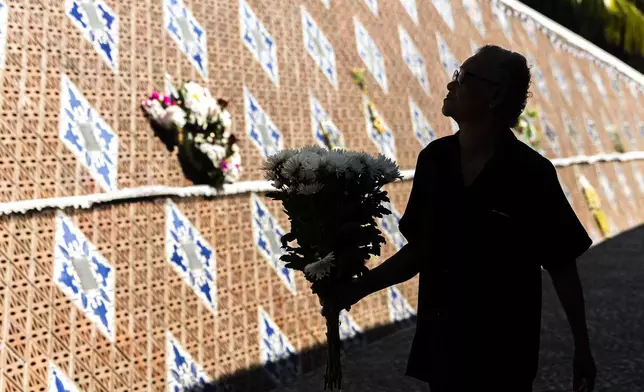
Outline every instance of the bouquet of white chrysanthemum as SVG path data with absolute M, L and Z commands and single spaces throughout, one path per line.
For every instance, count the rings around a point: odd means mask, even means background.
M 318 147 L 308 147 L 301 149 L 287 149 L 269 157 L 265 165 L 266 178 L 271 181 L 277 190 L 266 194 L 270 198 L 281 201 L 290 221 L 290 232 L 284 235 L 281 240 L 285 253 L 280 259 L 286 263 L 286 267 L 305 272 L 305 276 L 316 288 L 316 293 L 323 299 L 327 288 L 362 274 L 368 270 L 365 265 L 372 255 L 379 255 L 381 244 L 386 242 L 379 229 L 376 220 L 391 212 L 382 205 L 389 200 L 383 186 L 401 178 L 398 166 L 383 154 L 373 157 L 367 154 L 342 150 L 328 150 Z M 327 320 L 328 353 L 325 387 L 341 387 L 339 320 L 340 309 L 331 309 L 325 316 Z
M 142 106 L 152 123 L 157 134 L 171 152 L 177 145 L 179 152 L 179 158 L 185 175 L 194 182 L 220 188 L 226 183 L 232 183 L 238 181 L 241 175 L 241 158 L 235 137 L 231 134 L 232 122 L 231 116 L 227 109 L 227 101 L 214 99 L 209 90 L 193 82 L 187 82 L 176 92 L 165 96 L 155 90 Z

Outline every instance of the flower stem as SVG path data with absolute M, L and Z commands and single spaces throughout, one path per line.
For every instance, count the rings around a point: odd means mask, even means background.
M 327 343 L 328 347 L 327 358 L 326 371 L 324 379 L 324 390 L 328 387 L 332 390 L 335 388 L 341 389 L 342 373 L 341 368 L 340 351 L 341 345 L 339 333 L 339 312 L 333 304 L 326 316 L 327 332 Z

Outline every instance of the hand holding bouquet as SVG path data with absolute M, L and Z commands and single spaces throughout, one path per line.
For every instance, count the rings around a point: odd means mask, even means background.
M 231 134 L 232 124 L 231 114 L 226 110 L 227 102 L 223 100 L 215 100 L 207 89 L 193 82 L 186 82 L 177 92 L 165 96 L 155 90 L 141 106 L 152 122 L 155 131 L 164 142 L 171 152 L 177 146 L 179 151 L 179 158 L 186 176 L 194 182 L 220 188 L 226 183 L 237 182 L 241 175 L 241 159 L 235 136 Z
M 376 219 L 391 213 L 382 204 L 389 201 L 383 186 L 401 178 L 398 166 L 383 154 L 373 157 L 367 154 L 340 150 L 328 150 L 318 147 L 309 147 L 301 149 L 286 149 L 268 158 L 264 168 L 267 180 L 272 181 L 276 191 L 266 194 L 270 198 L 281 201 L 290 221 L 291 231 L 283 236 L 281 242 L 285 253 L 280 259 L 286 263 L 286 267 L 304 272 L 305 277 L 316 287 L 316 292 L 325 303 L 327 326 L 328 354 L 324 386 L 341 388 L 339 317 L 340 309 L 334 308 L 332 298 L 325 302 L 325 293 L 331 292 L 330 288 L 348 282 L 367 271 L 365 263 L 373 255 L 380 255 L 380 247 L 385 241 L 377 225 Z

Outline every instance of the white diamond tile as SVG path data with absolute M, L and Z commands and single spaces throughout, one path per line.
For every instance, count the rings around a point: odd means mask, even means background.
M 419 24 L 419 19 L 417 7 L 416 0 L 400 0 L 401 4 L 409 16 L 415 24 Z
M 588 134 L 591 141 L 597 150 L 597 153 L 603 153 L 604 149 L 599 131 L 595 122 L 588 114 L 584 112 L 583 116 Z
M 455 28 L 455 24 L 450 0 L 432 0 L 432 3 L 436 10 L 439 14 L 443 20 L 453 32 Z
M 203 369 L 180 344 L 178 340 L 173 336 L 171 332 L 166 331 L 166 380 L 167 392 L 179 392 L 199 386 L 203 386 L 207 383 L 213 381 Z
M 279 259 L 285 253 L 281 247 L 281 239 L 285 232 L 279 224 L 276 218 L 272 216 L 266 205 L 261 201 L 257 195 L 252 194 L 250 199 L 251 207 L 251 220 L 253 233 L 254 243 L 259 252 L 274 270 L 286 287 L 295 295 L 297 294 L 295 276 L 294 270 L 285 267 L 285 262 Z
M 303 6 L 301 9 L 302 13 L 303 37 L 305 48 L 314 61 L 327 78 L 333 87 L 338 88 L 338 81 L 337 76 L 335 51 L 329 41 L 308 12 Z
M 259 331 L 260 363 L 276 383 L 281 384 L 291 381 L 298 377 L 301 372 L 301 359 L 295 348 L 266 311 L 260 306 L 258 309 Z
M 277 48 L 275 40 L 250 7 L 244 0 L 240 0 L 240 29 L 241 39 L 244 44 L 250 51 L 255 59 L 259 62 L 269 78 L 277 87 L 279 84 L 278 63 L 277 56 Z
M 455 71 L 460 68 L 460 63 L 447 44 L 447 43 L 440 33 L 436 32 L 435 34 L 438 48 L 439 52 L 439 57 L 442 65 L 450 81 Z
M 344 137 L 342 133 L 333 122 L 317 99 L 311 93 L 310 97 L 311 119 L 311 128 L 314 139 L 320 147 L 327 148 L 327 139 L 330 143 L 332 148 L 344 148 Z
M 163 22 L 167 32 L 180 49 L 188 58 L 190 63 L 204 79 L 208 79 L 208 54 L 207 35 L 205 30 L 186 6 L 182 0 L 163 0 Z
M 377 16 L 378 16 L 379 10 L 378 4 L 378 0 L 364 0 L 364 2 L 372 13 Z
M 408 319 L 416 315 L 416 312 L 410 305 L 399 290 L 395 286 L 391 286 L 387 289 L 388 299 L 388 304 L 390 315 L 390 319 L 392 323 L 403 321 Z
M 366 126 L 366 131 L 368 136 L 376 146 L 379 152 L 394 161 L 396 161 L 396 153 L 395 137 L 391 129 L 386 123 L 381 114 L 375 109 L 376 116 L 380 119 L 384 129 L 384 133 L 379 133 L 373 125 L 368 106 L 368 99 L 363 96 L 363 102 Z
M 582 96 L 588 106 L 592 106 L 592 100 L 589 88 L 584 77 L 575 61 L 571 59 L 569 59 L 574 78 L 577 86 L 578 91 Z
M 421 86 L 426 95 L 430 95 L 430 87 L 427 72 L 426 63 L 422 55 L 405 29 L 399 25 L 398 27 L 401 45 L 402 56 L 404 61 Z
M 283 136 L 269 116 L 260 105 L 258 101 L 246 86 L 244 89 L 244 105 L 246 133 L 250 138 L 255 146 L 257 147 L 264 158 L 268 158 L 271 155 L 273 155 L 283 148 L 284 144 Z
M 192 288 L 194 292 L 211 311 L 215 312 L 217 307 L 216 278 L 216 254 L 214 249 L 172 201 L 168 200 L 166 204 L 166 259 L 176 273 Z
M 118 72 L 119 19 L 116 13 L 102 0 L 65 0 L 65 12 L 67 16 L 71 21 L 81 32 L 84 38 L 90 42 L 99 55 L 108 65 L 114 72 Z
M 96 182 L 106 191 L 112 191 L 117 189 L 117 173 L 119 140 L 117 135 L 82 95 L 79 90 L 66 75 L 61 75 L 61 82 L 59 128 L 59 137 L 62 142 L 74 155 L 77 159 L 90 173 Z
M 471 21 L 478 31 L 483 38 L 486 34 L 486 29 L 484 24 L 482 11 L 477 1 L 478 0 L 463 0 L 463 6 L 466 13 Z
M 97 249 L 73 223 L 68 217 L 59 211 L 56 216 L 56 226 L 54 250 L 53 280 L 60 289 L 85 315 L 89 320 L 97 326 L 98 330 L 112 342 L 115 342 L 115 275 L 116 271 L 108 261 L 99 253 Z
M 550 63 L 553 74 L 556 82 L 566 101 L 569 105 L 572 105 L 572 95 L 566 78 L 562 70 L 554 58 L 550 56 Z
M 356 45 L 358 53 L 366 67 L 386 94 L 388 91 L 388 85 L 385 67 L 385 60 L 382 53 L 371 37 L 366 29 L 355 16 L 354 19 L 354 24 L 356 40 Z
M 575 151 L 575 155 L 585 155 L 585 151 L 584 142 L 582 137 L 576 126 L 571 119 L 567 113 L 562 112 L 562 117 L 565 129 L 565 133 L 567 137 L 571 140 L 573 147 Z
M 391 203 L 387 202 L 382 205 L 392 212 L 390 214 L 378 219 L 383 232 L 387 238 L 389 243 L 394 246 L 395 250 L 400 250 L 407 242 L 407 241 L 400 231 L 399 228 L 399 222 L 402 216 L 394 207 Z
M 63 372 L 52 362 L 50 362 L 48 370 L 48 377 L 47 392 L 80 392 L 80 391 L 69 377 Z
M 409 101 L 410 113 L 412 125 L 412 128 L 414 135 L 423 148 L 427 146 L 431 142 L 436 139 L 437 135 L 435 131 L 432 127 L 420 108 L 410 96 Z
M 607 103 L 608 99 L 607 91 L 606 90 L 601 77 L 594 66 L 590 64 L 592 79 L 595 85 L 603 99 L 605 104 Z
M 545 75 L 530 52 L 526 52 L 526 56 L 528 63 L 532 68 L 532 73 L 539 91 L 542 95 L 545 101 L 549 103 L 551 102 L 551 98 L 550 93 Z

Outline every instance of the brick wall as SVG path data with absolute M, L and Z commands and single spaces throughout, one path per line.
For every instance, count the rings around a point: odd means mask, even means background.
M 627 85 L 618 80 L 623 98 L 618 97 L 607 71 L 558 49 L 538 30 L 532 38 L 517 18 L 507 16 L 509 36 L 505 34 L 488 1 L 478 1 L 486 36 L 475 27 L 460 1 L 451 1 L 453 32 L 434 5 L 446 2 L 379 0 L 377 16 L 363 0 L 331 0 L 328 9 L 321 0 L 246 0 L 247 5 L 261 22 L 277 49 L 274 59 L 262 51 L 262 66 L 241 37 L 239 1 L 183 0 L 200 27 L 206 43 L 193 31 L 196 44 L 184 49 L 164 24 L 164 9 L 172 0 L 96 1 L 97 7 L 83 1 L 0 0 L 0 19 L 5 11 L 8 23 L 0 25 L 4 62 L 0 69 L 0 202 L 92 194 L 148 185 L 188 186 L 176 159 L 153 134 L 138 105 L 152 89 L 163 89 L 167 73 L 174 82 L 191 79 L 208 86 L 214 94 L 229 100 L 245 166 L 244 181 L 262 179 L 260 168 L 264 156 L 246 132 L 244 89 L 250 92 L 280 131 L 285 148 L 313 143 L 309 97 L 314 96 L 343 134 L 349 149 L 378 153 L 377 145 L 367 136 L 362 94 L 352 81 L 350 70 L 365 66 L 357 50 L 354 17 L 366 29 L 384 59 L 387 90 L 367 71 L 367 92 L 395 136 L 397 160 L 402 169 L 413 169 L 422 144 L 413 133 L 409 102 L 412 98 L 439 137 L 452 134 L 450 122 L 439 113 L 449 73 L 442 67 L 437 32 L 460 63 L 472 54 L 472 45 L 495 43 L 531 56 L 543 75 L 543 83 L 535 77 L 529 108 L 538 108 L 557 133 L 560 155 L 544 140 L 545 155 L 552 158 L 580 155 L 563 128 L 565 112 L 580 133 L 586 156 L 614 150 L 603 125 L 627 121 L 635 137 L 631 143 L 622 135 L 628 151 L 644 150 L 644 112 Z M 171 228 L 167 200 L 142 200 L 81 210 L 35 212 L 0 216 L 0 391 L 51 391 L 59 380 L 68 390 L 91 391 L 163 390 L 172 379 L 177 357 L 173 348 L 199 369 L 197 373 L 216 380 L 257 366 L 269 351 L 260 336 L 270 338 L 267 325 L 290 342 L 270 353 L 279 357 L 289 350 L 307 353 L 325 341 L 325 329 L 319 306 L 301 275 L 288 276 L 272 266 L 271 254 L 261 251 L 253 222 L 257 214 L 253 196 L 244 194 L 207 199 L 194 197 L 173 200 L 186 228 L 192 225 L 213 273 L 209 294 L 194 289 L 189 276 L 172 266 Z M 599 192 L 609 219 L 617 233 L 644 221 L 644 160 L 559 167 L 561 180 L 579 217 L 596 240 L 601 239 L 575 177 L 583 173 Z M 370 296 L 352 309 L 347 334 L 358 335 L 406 316 L 416 307 L 416 278 L 396 288 Z M 74 152 L 74 141 L 66 136 L 70 115 L 65 109 L 103 125 L 118 145 L 87 158 L 83 150 Z M 298 360 L 242 376 L 236 389 L 260 391 L 275 385 L 274 377 L 307 370 L 325 361 L 318 353 L 297 356 Z M 336 67 L 329 78 L 304 47 L 302 8 L 310 15 L 333 48 Z M 405 30 L 424 59 L 429 95 L 402 59 L 399 26 Z M 69 269 L 64 252 L 83 254 L 98 288 L 88 290 Z M 403 213 L 412 183 L 403 182 L 388 186 L 395 211 Z M 283 229 L 289 224 L 279 205 L 258 195 L 260 201 Z M 550 64 L 554 59 L 565 76 L 571 99 L 566 100 Z M 590 118 L 597 124 L 603 151 L 589 138 L 585 121 Z M 81 109 L 70 104 L 67 79 L 84 99 Z M 572 62 L 578 68 L 589 90 L 584 98 L 574 80 Z M 630 202 L 616 172 L 621 170 L 632 195 Z M 402 5 L 416 3 L 417 24 Z M 609 202 L 611 191 L 602 187 L 602 175 L 614 194 L 615 204 Z M 606 92 L 605 98 L 594 81 L 596 72 Z M 388 243 L 381 260 L 396 252 Z M 201 53 L 201 65 L 190 57 Z M 98 261 L 107 273 L 97 273 Z M 181 6 L 172 6 L 180 18 Z

